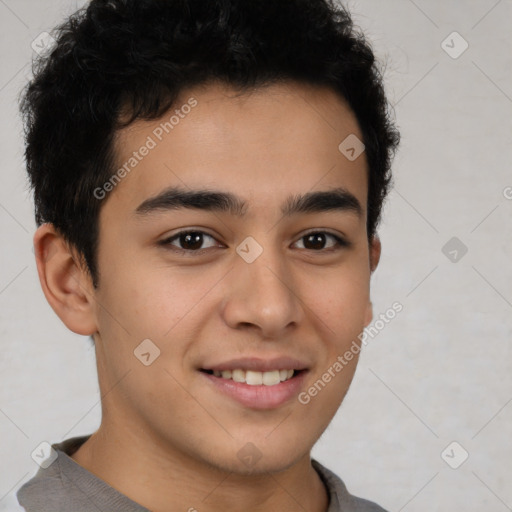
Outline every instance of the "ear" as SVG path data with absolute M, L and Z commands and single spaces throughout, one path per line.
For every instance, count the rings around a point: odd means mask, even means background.
M 381 252 L 381 244 L 380 240 L 377 235 L 374 235 L 370 241 L 369 252 L 369 262 L 371 273 L 376 269 L 380 260 Z M 369 300 L 366 311 L 365 316 L 365 326 L 368 326 L 371 322 L 373 318 L 373 309 L 371 301 Z
M 381 243 L 379 238 L 376 234 L 371 238 L 369 250 L 370 258 L 370 268 L 372 273 L 377 267 L 380 260 L 381 252 Z
M 34 248 L 38 273 L 43 292 L 49 304 L 66 326 L 73 332 L 83 335 L 92 335 L 98 330 L 95 314 L 94 289 L 89 273 L 81 263 L 76 253 L 56 230 L 52 224 L 47 223 L 40 226 L 34 236 Z

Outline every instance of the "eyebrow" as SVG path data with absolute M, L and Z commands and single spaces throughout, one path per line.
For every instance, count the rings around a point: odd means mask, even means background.
M 173 210 L 185 208 L 219 212 L 225 212 L 238 217 L 244 217 L 247 211 L 247 204 L 243 199 L 229 192 L 210 190 L 189 190 L 176 187 L 172 187 L 142 202 L 135 210 L 137 215 L 142 216 Z M 360 202 L 354 195 L 342 187 L 328 190 L 288 196 L 281 208 L 282 215 L 286 217 L 298 214 L 318 213 L 332 211 L 354 212 L 359 218 L 364 213 Z

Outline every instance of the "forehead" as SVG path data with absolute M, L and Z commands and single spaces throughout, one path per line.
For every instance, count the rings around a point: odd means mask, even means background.
M 193 88 L 183 92 L 168 113 L 156 120 L 148 121 L 139 120 L 117 133 L 115 142 L 116 170 L 124 168 L 123 177 L 111 193 L 108 202 L 120 208 L 135 210 L 140 203 L 170 187 L 177 186 L 184 189 L 210 189 L 230 191 L 247 200 L 250 216 L 252 203 L 273 208 L 274 202 L 280 206 L 283 197 L 319 189 L 343 187 L 356 196 L 365 209 L 367 190 L 367 167 L 364 153 L 351 162 L 339 148 L 340 144 L 350 136 L 363 140 L 356 118 L 345 102 L 332 89 L 294 83 L 268 85 L 242 93 L 225 85 L 215 84 Z

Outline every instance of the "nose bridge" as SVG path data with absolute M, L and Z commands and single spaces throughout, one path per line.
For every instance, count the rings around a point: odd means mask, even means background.
M 269 241 L 258 249 L 254 240 L 247 240 L 247 246 L 243 242 L 238 248 L 239 260 L 235 261 L 235 267 L 230 274 L 231 281 L 224 310 L 225 320 L 233 329 L 243 325 L 251 324 L 259 328 L 264 335 L 270 337 L 276 336 L 291 324 L 300 322 L 302 313 L 301 303 L 298 297 L 292 274 L 286 266 L 285 256 L 280 248 L 273 248 Z M 253 258 L 257 249 L 259 254 L 253 260 L 245 255 L 252 253 Z

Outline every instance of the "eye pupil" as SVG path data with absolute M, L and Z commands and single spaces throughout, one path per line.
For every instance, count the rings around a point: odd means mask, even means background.
M 312 233 L 310 234 L 305 236 L 307 243 L 304 245 L 307 246 L 311 240 L 312 244 L 312 247 L 308 247 L 314 249 L 322 249 L 324 244 L 325 244 L 325 235 L 321 233 Z
M 187 249 L 199 249 L 203 242 L 202 238 L 202 234 L 198 232 L 189 232 L 180 236 L 180 242 L 182 246 Z

